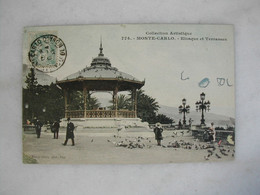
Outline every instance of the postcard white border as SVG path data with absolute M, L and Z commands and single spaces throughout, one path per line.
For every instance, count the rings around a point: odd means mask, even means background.
M 259 37 L 260 31 L 259 27 L 260 9 L 258 1 L 246 1 L 242 0 L 232 1 L 206 1 L 202 0 L 189 2 L 168 0 L 164 1 L 93 1 L 65 1 L 57 0 L 35 1 L 31 0 L 21 1 L 13 1 L 3 0 L 0 4 L 0 31 L 1 41 L 0 59 L 1 73 L 0 98 L 1 102 L 0 109 L 1 114 L 0 159 L 0 194 L 113 194 L 170 194 L 174 193 L 195 194 L 217 193 L 222 194 L 258 194 L 259 186 L 260 143 L 259 97 Z M 197 163 L 154 165 L 28 165 L 22 164 L 22 135 L 19 129 L 22 123 L 21 101 L 22 57 L 22 35 L 24 26 L 54 25 L 91 24 L 102 24 L 106 23 L 189 23 L 222 24 L 234 24 L 235 28 L 236 100 L 237 105 L 236 112 L 236 137 L 237 141 L 236 150 L 236 160 L 232 162 L 210 163 Z

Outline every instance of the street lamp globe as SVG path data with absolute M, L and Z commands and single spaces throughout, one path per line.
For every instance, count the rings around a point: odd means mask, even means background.
M 185 97 L 182 101 L 182 102 L 185 106 L 186 103 L 186 101 Z
M 205 99 L 205 93 L 204 92 L 200 94 L 200 97 L 203 102 Z

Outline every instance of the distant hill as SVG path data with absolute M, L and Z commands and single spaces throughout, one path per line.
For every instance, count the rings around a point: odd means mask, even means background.
M 51 85 L 49 84 L 54 83 L 56 82 L 56 78 L 53 77 L 45 73 L 41 72 L 36 69 L 35 68 L 35 73 L 38 83 L 42 85 Z M 23 65 L 23 81 L 22 85 L 25 89 L 26 85 L 26 82 L 25 84 L 26 77 L 30 71 L 30 69 L 28 65 L 24 64 Z
M 234 126 L 235 123 L 235 119 L 231 117 L 221 115 L 212 113 L 210 112 L 206 112 L 205 115 L 206 124 L 209 126 L 211 122 L 214 122 L 215 126 L 219 126 L 226 127 L 226 125 L 233 126 Z M 178 108 L 175 107 L 171 107 L 163 105 L 159 105 L 160 107 L 159 111 L 158 112 L 159 114 L 163 114 L 173 119 L 174 119 L 175 123 L 178 123 L 179 119 L 183 119 L 183 115 L 179 114 Z M 186 116 L 187 124 L 188 124 L 189 117 L 193 119 L 193 124 L 200 124 L 201 116 L 201 112 L 192 111 Z M 110 99 L 106 98 L 102 98 L 98 97 L 98 101 L 102 104 L 100 105 L 105 107 L 111 105 L 109 102 Z
M 211 122 L 214 122 L 215 126 L 225 126 L 223 127 L 227 126 L 225 125 L 234 126 L 235 120 L 234 118 L 216 114 L 208 112 L 206 113 L 205 114 L 205 120 L 207 125 L 210 125 Z M 160 106 L 159 113 L 167 116 L 174 119 L 175 123 L 178 123 L 179 119 L 183 119 L 183 115 L 181 114 L 179 114 L 178 108 L 161 105 Z M 188 122 L 189 118 L 192 118 L 193 120 L 193 124 L 200 124 L 201 116 L 201 112 L 191 111 L 190 112 L 187 116 L 186 114 L 186 119 Z

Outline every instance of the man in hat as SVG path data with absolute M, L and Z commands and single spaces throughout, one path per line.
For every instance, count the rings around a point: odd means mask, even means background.
M 67 143 L 69 138 L 70 139 L 72 140 L 72 146 L 76 145 L 75 144 L 74 139 L 74 132 L 73 132 L 75 128 L 73 123 L 71 121 L 70 123 L 70 118 L 68 118 L 67 121 L 68 121 L 67 125 L 66 138 L 65 142 L 63 143 L 64 147 Z
M 212 121 L 210 129 L 212 137 L 212 141 L 215 142 L 216 140 L 215 141 L 216 137 L 216 133 L 214 125 L 214 124 Z
M 57 120 L 53 123 L 52 127 L 52 130 L 54 134 L 54 138 L 52 139 L 58 139 L 59 128 L 60 128 L 59 120 Z
M 178 125 L 178 128 L 181 129 L 182 129 L 182 125 L 181 120 L 180 118 Z
M 37 119 L 35 123 L 35 127 L 37 136 L 37 138 L 40 138 L 41 132 L 41 128 L 43 125 L 40 120 Z
M 155 136 L 155 138 L 157 141 L 158 146 L 161 146 L 161 140 L 163 139 L 162 134 L 163 130 L 161 124 L 160 123 L 156 123 L 154 130 Z

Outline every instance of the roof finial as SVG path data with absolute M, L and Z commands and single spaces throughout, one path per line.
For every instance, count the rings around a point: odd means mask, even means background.
M 102 35 L 100 38 L 100 51 L 99 56 L 104 56 L 104 54 L 102 52 L 103 48 L 102 47 Z

